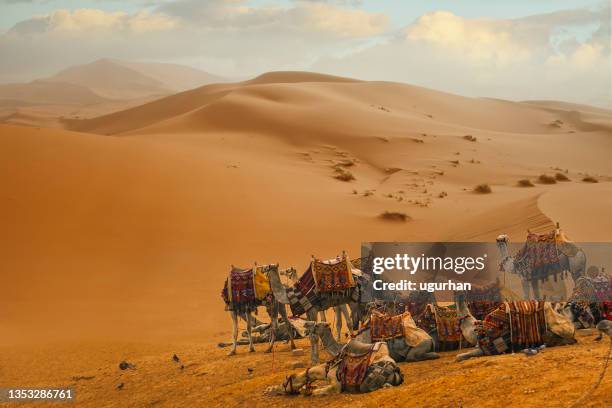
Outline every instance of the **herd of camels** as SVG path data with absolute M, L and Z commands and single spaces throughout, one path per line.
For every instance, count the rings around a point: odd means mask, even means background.
M 612 321 L 592 311 L 588 303 L 572 297 L 567 303 L 531 300 L 513 301 L 499 297 L 476 310 L 468 292 L 455 292 L 453 305 L 438 306 L 434 294 L 427 294 L 401 302 L 375 298 L 371 285 L 368 258 L 349 259 L 345 252 L 328 262 L 313 258 L 307 271 L 299 279 L 294 268 L 282 270 L 275 264 L 243 269 L 233 267 L 223 289 L 222 295 L 233 322 L 233 342 L 219 344 L 230 347 L 229 355 L 234 355 L 239 344 L 247 345 L 250 352 L 255 351 L 254 343 L 269 343 L 266 352 L 272 352 L 275 341 L 283 340 L 289 343 L 292 350 L 296 348 L 295 338 L 310 337 L 312 367 L 298 373 L 289 375 L 281 385 L 269 387 L 266 391 L 271 394 L 286 394 L 325 395 L 344 391 L 365 392 L 401 384 L 404 379 L 397 362 L 413 362 L 440 358 L 438 350 L 467 349 L 456 356 L 457 361 L 485 355 L 499 354 L 536 346 L 551 347 L 576 343 L 575 329 L 597 327 L 601 333 L 612 334 Z M 585 275 L 587 257 L 579 247 L 570 252 L 560 253 L 556 259 L 576 283 Z M 497 245 L 502 255 L 501 270 L 516 273 L 526 265 L 508 254 L 508 236 L 499 235 Z M 530 299 L 529 288 L 537 300 L 539 293 L 535 280 L 523 279 L 525 298 Z M 258 306 L 265 306 L 271 323 L 263 323 L 252 316 Z M 336 331 L 335 337 L 324 313 L 331 308 L 335 314 Z M 319 363 L 319 343 L 332 358 L 323 364 Z M 238 340 L 238 319 L 244 319 L 247 327 L 242 340 Z M 343 319 L 349 331 L 350 340 L 342 344 L 341 333 Z M 289 318 L 286 307 L 290 306 L 293 318 Z M 443 315 L 448 317 L 441 325 L 439 319 Z M 323 386 L 313 387 L 317 381 L 324 382 Z

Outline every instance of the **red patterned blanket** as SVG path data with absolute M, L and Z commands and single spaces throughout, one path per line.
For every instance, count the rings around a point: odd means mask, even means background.
M 326 261 L 322 261 L 314 259 L 311 264 L 311 268 L 315 281 L 316 287 L 319 292 L 329 292 L 344 291 L 353 288 L 355 284 L 352 274 L 352 269 L 351 264 L 348 258 L 345 257 L 341 259 Z

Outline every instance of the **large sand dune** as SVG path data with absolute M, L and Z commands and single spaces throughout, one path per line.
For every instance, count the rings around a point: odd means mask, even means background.
M 3 282 L 0 303 L 1 341 L 6 344 L 94 339 L 98 342 L 212 340 L 227 339 L 230 325 L 218 293 L 230 265 L 277 262 L 304 270 L 311 254 L 331 258 L 344 249 L 357 257 L 361 241 L 444 240 L 492 241 L 500 232 L 522 240 L 527 230 L 547 231 L 558 221 L 573 239 L 609 241 L 612 134 L 612 112 L 550 102 L 523 103 L 462 97 L 401 84 L 359 81 L 306 73 L 270 73 L 250 81 L 204 86 L 109 115 L 69 123 L 75 131 L 0 125 L 0 171 L 3 187 L 0 193 L 0 267 Z M 548 185 L 536 182 L 539 174 L 565 173 L 572 181 Z M 380 220 L 383 211 L 405 212 L 410 218 L 406 223 Z M 471 189 L 479 183 L 489 183 L 492 194 L 474 194 Z M 333 176 L 351 173 L 355 179 L 344 183 Z M 517 187 L 519 179 L 531 179 L 535 187 Z M 595 176 L 599 183 L 582 183 L 585 174 Z

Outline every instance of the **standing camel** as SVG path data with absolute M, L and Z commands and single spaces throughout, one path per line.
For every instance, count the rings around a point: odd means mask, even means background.
M 517 256 L 510 256 L 508 249 L 509 239 L 507 235 L 499 235 L 496 240 L 497 245 L 502 257 L 500 271 L 521 275 L 524 299 L 541 299 L 539 282 L 547 279 L 552 275 L 562 274 L 567 271 L 571 274 L 574 284 L 585 273 L 586 265 L 586 256 L 583 250 L 571 243 L 566 241 L 562 233 L 558 228 L 554 232 L 545 236 L 538 236 L 532 233 L 528 233 L 528 240 L 523 248 Z M 545 245 L 555 245 L 554 254 L 549 254 L 556 262 L 549 266 L 550 270 L 546 270 L 542 267 L 538 270 L 532 266 L 536 262 L 532 257 L 528 245 L 537 251 Z M 530 293 L 530 287 L 533 292 L 533 297 Z M 566 247 L 566 251 L 559 250 Z M 541 240 L 547 239 L 548 243 Z
M 360 271 L 353 268 L 345 252 L 341 256 L 327 261 L 321 261 L 313 256 L 309 268 L 292 287 L 286 287 L 281 284 L 279 274 L 271 270 L 269 275 L 271 287 L 275 297 L 281 304 L 289 304 L 294 316 L 305 314 L 308 321 L 317 321 L 320 313 L 324 321 L 323 312 L 330 308 L 334 308 L 336 315 L 336 324 L 338 340 L 340 340 L 340 334 L 342 326 L 342 315 L 345 320 L 351 334 L 352 334 L 352 322 L 347 305 L 359 302 L 361 296 L 360 285 L 355 284 L 356 274 L 360 276 Z M 311 350 L 311 359 L 313 363 L 317 364 L 319 360 L 318 342 L 315 334 L 310 334 Z
M 285 304 L 278 302 L 270 288 L 270 275 L 280 278 L 280 273 L 290 276 L 295 274 L 295 269 L 291 268 L 280 272 L 277 264 L 259 266 L 255 264 L 254 268 L 245 270 L 233 266 L 222 292 L 222 297 L 226 305 L 226 310 L 231 313 L 233 328 L 233 343 L 228 355 L 235 355 L 238 342 L 238 316 L 246 321 L 247 327 L 246 331 L 249 345 L 249 352 L 254 352 L 252 331 L 258 321 L 251 314 L 257 311 L 257 306 L 265 306 L 271 321 L 270 328 L 269 346 L 266 351 L 268 353 L 272 351 L 276 337 L 279 312 L 286 327 L 290 328 L 291 324 L 288 318 Z M 292 350 L 296 348 L 292 330 L 287 330 Z

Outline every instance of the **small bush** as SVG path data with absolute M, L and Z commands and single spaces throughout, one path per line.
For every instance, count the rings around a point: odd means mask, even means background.
M 538 181 L 543 184 L 554 184 L 556 183 L 556 179 L 554 177 L 544 174 L 543 174 L 539 176 Z
M 466 135 L 462 137 L 464 138 L 462 139 L 464 139 L 471 142 L 476 142 L 477 140 L 477 138 L 472 135 Z
M 583 182 L 594 183 L 598 183 L 598 180 L 595 178 L 591 176 L 587 176 L 582 179 Z
M 475 187 L 473 191 L 476 193 L 481 194 L 487 194 L 492 193 L 492 191 L 491 187 L 487 184 L 480 184 Z
M 348 182 L 354 180 L 355 180 L 355 178 L 351 172 L 342 169 L 342 171 L 336 171 L 336 173 L 333 177 L 341 181 Z
M 557 181 L 561 181 L 566 182 L 571 180 L 563 173 L 557 173 L 555 174 L 555 178 Z
M 523 187 L 534 187 L 534 184 L 528 179 L 522 179 L 518 181 L 518 186 Z
M 398 212 L 392 212 L 386 211 L 378 216 L 382 219 L 384 220 L 398 222 L 404 222 L 409 221 L 410 217 L 404 213 Z

